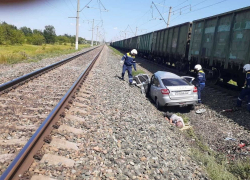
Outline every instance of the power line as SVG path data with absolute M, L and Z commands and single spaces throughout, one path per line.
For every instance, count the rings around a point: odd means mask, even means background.
M 65 16 L 65 13 L 64 15 L 62 11 L 62 10 L 59 9 L 48 1 L 48 0 L 43 1 L 50 5 L 51 8 L 59 10 L 59 12 L 63 14 L 63 16 Z M 63 10 L 65 12 L 68 14 L 70 12 L 67 12 Z
M 66 5 L 67 7 L 68 5 L 68 4 L 66 0 L 64 0 L 64 1 Z M 73 6 L 73 11 L 71 11 L 75 13 L 75 10 Z M 71 2 L 71 1 L 70 0 L 70 2 Z M 72 6 L 72 3 L 71 4 Z M 72 10 L 72 9 L 71 8 L 71 10 Z
M 107 10 L 102 3 L 101 0 L 99 0 L 99 4 L 101 4 L 105 11 L 106 10 Z
M 227 1 L 229 0 L 224 0 L 219 2 L 218 2 L 214 4 L 203 7 L 199 9 L 197 9 L 187 13 L 186 14 L 197 11 L 202 9 L 206 9 L 205 8 L 213 6 L 219 4 L 223 2 Z
M 197 11 L 210 7 L 221 3 L 229 0 L 223 0 L 221 1 L 210 5 L 197 9 L 193 10 L 189 12 L 182 14 L 183 15 L 184 15 Z M 176 19 L 181 16 L 181 15 L 175 18 Z M 174 20 L 173 18 L 172 22 Z
M 76 8 L 75 8 L 71 0 L 70 1 L 70 2 L 74 10 L 78 9 Z
M 187 5 L 174 11 L 171 12 L 173 13 L 179 10 L 181 11 L 182 9 L 186 9 L 186 7 L 191 7 L 191 5 Z
M 151 8 L 149 8 L 144 14 L 135 20 L 132 24 L 132 25 L 136 22 L 137 22 L 139 21 L 137 20 L 142 18 L 151 11 Z M 160 3 L 164 2 L 165 4 L 165 0 L 161 1 Z
M 207 1 L 209 0 L 205 0 L 201 1 L 201 2 L 196 4 L 193 6 L 191 7 L 194 7 L 206 1 Z
M 145 15 L 150 14 L 148 13 L 152 10 L 151 9 L 150 7 L 143 15 L 136 19 L 135 20 L 132 24 L 132 25 L 136 23 L 138 26 L 141 26 L 148 23 L 149 22 L 156 19 L 155 17 L 155 19 L 151 19 L 147 20 L 147 22 L 142 23 L 144 24 L 138 25 L 138 19 L 142 19 Z M 160 3 L 164 2 L 164 6 L 165 4 L 165 0 L 161 1 Z
M 168 25 L 168 23 L 166 23 L 166 22 L 162 15 L 155 4 L 154 3 L 152 0 L 152 5 L 153 3 L 155 7 L 159 13 L 166 24 Z
M 174 7 L 173 8 L 173 9 L 183 4 L 189 0 L 185 0 L 185 1 L 181 3 Z
M 80 12 L 92 2 L 94 0 L 90 0 L 80 11 Z

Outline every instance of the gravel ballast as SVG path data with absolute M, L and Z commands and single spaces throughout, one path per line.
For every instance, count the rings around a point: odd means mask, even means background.
M 103 58 L 93 70 L 93 74 L 92 83 L 95 84 L 93 91 L 96 97 L 92 101 L 93 112 L 95 115 L 86 117 L 86 120 L 92 122 L 89 126 L 96 127 L 96 131 L 87 136 L 89 140 L 94 140 L 90 144 L 98 147 L 95 153 L 87 156 L 85 168 L 94 163 L 95 166 L 89 169 L 87 168 L 84 178 L 93 179 L 93 172 L 98 171 L 105 170 L 105 177 L 112 179 L 113 176 L 116 179 L 202 179 L 206 177 L 200 167 L 189 156 L 190 152 L 187 144 L 181 134 L 179 130 L 173 127 L 163 118 L 162 113 L 155 108 L 140 92 L 138 88 L 129 86 L 127 75 L 125 78 L 126 81 L 122 81 L 116 76 L 120 75 L 122 68 L 120 62 L 120 57 L 113 55 L 112 50 L 108 49 L 108 54 L 107 58 Z

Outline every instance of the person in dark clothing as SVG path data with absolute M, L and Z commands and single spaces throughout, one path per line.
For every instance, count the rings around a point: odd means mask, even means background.
M 241 92 L 237 100 L 237 104 L 236 107 L 241 107 L 242 101 L 246 95 L 247 97 L 248 95 L 248 103 L 247 108 L 250 113 L 250 64 L 246 64 L 245 66 L 244 64 L 243 71 L 246 72 L 245 87 Z
M 135 49 L 134 48 L 131 52 L 127 53 L 122 57 L 121 61 L 124 61 L 122 72 L 122 78 L 124 81 L 124 76 L 127 69 L 128 73 L 129 81 L 130 85 L 131 85 L 133 81 L 132 71 L 132 67 L 133 65 L 135 72 L 136 70 L 137 72 L 136 67 L 135 55 L 137 55 L 137 50 Z
M 205 86 L 205 82 L 206 80 L 204 71 L 202 70 L 202 66 L 199 64 L 197 64 L 197 66 L 196 64 L 194 68 L 197 72 L 197 78 L 196 76 L 195 80 L 197 83 L 196 87 L 197 85 L 198 94 L 198 104 L 201 104 L 202 103 L 201 96 L 201 92 L 204 88 Z

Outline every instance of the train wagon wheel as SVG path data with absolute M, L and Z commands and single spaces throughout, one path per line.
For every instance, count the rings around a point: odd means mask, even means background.
M 217 84 L 220 82 L 221 77 L 221 73 L 219 69 L 215 68 L 213 70 L 213 74 L 211 80 L 212 84 L 216 85 Z

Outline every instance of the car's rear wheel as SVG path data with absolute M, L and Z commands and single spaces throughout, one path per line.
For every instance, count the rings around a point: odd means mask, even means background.
M 158 99 L 156 97 L 155 101 L 156 107 L 159 111 L 160 109 L 161 111 L 162 107 L 159 103 Z

